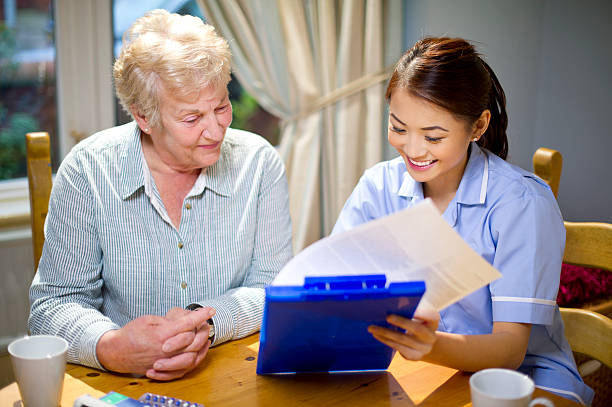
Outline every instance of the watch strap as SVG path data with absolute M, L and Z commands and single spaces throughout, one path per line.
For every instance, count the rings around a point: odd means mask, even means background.
M 208 318 L 207 322 L 209 326 L 209 335 L 208 337 L 211 343 L 211 345 L 214 341 L 215 335 L 215 327 L 212 318 Z M 191 303 L 193 304 L 189 304 L 186 308 L 187 310 L 194 311 L 200 308 L 203 308 L 203 306 L 197 303 Z

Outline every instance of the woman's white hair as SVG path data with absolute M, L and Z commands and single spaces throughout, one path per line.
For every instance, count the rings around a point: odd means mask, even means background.
M 185 97 L 196 94 L 199 90 L 211 85 L 215 87 L 226 86 L 230 82 L 231 62 L 231 55 L 227 41 L 216 33 L 214 27 L 205 23 L 199 18 L 194 16 L 174 14 L 158 9 L 149 12 L 135 21 L 123 36 L 123 47 L 120 55 L 114 64 L 113 71 L 116 93 L 124 109 L 131 114 L 132 109 L 146 117 L 152 128 L 161 126 L 159 113 L 160 103 L 159 96 L 161 84 L 171 94 Z

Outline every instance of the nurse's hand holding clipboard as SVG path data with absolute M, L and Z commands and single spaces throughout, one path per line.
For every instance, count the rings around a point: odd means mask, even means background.
M 419 307 L 415 312 L 414 317 L 411 319 L 396 315 L 388 315 L 387 322 L 402 329 L 404 333 L 389 329 L 377 326 L 371 326 L 367 329 L 376 339 L 385 344 L 398 351 L 405 359 L 418 361 L 422 359 L 431 352 L 436 340 L 436 331 L 438 327 L 440 316 L 435 310 Z

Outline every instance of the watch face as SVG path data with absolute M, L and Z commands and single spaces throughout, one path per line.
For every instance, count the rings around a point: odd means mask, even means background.
M 189 304 L 186 308 L 187 310 L 194 311 L 200 308 L 202 308 L 202 306 L 196 303 L 192 303 L 194 304 Z
M 211 319 L 210 319 L 207 321 L 209 325 L 209 332 L 208 336 L 209 338 L 213 338 L 215 335 L 215 328 L 213 323 Z

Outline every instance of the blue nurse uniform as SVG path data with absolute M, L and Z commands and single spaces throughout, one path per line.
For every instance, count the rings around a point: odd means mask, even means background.
M 563 321 L 556 303 L 565 238 L 563 220 L 556 201 L 549 187 L 538 177 L 503 160 L 472 142 L 470 146 L 470 156 L 456 195 L 443 213 L 443 217 L 475 251 L 502 273 L 502 277 L 454 304 L 440 311 L 439 331 L 468 335 L 492 333 L 493 321 L 533 324 L 525 358 L 518 370 L 531 376 L 536 386 L 587 405 L 591 404 L 595 392 L 582 381 L 578 373 L 570 347 L 564 335 Z M 365 172 L 346 203 L 332 232 L 334 234 L 412 206 L 424 199 L 422 184 L 413 180 L 407 171 L 403 158 L 399 158 L 379 163 Z

